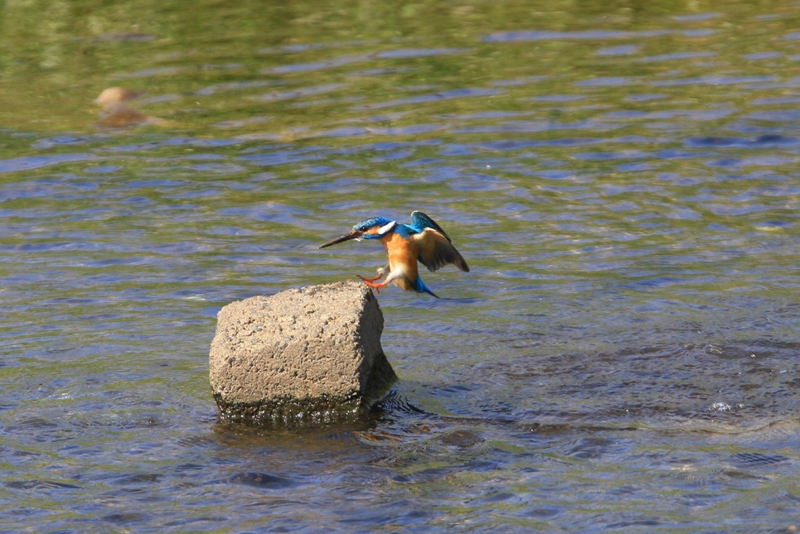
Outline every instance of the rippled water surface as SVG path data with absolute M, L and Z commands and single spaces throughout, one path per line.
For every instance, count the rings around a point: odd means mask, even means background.
M 800 376 L 800 238 L 800 5 L 795 2 L 442 2 L 394 4 L 362 2 L 221 3 L 50 1 L 5 3 L 0 28 L 0 466 L 0 530 L 21 532 L 494 531 L 795 531 L 800 525 Z M 403 221 L 417 208 L 444 226 L 473 269 L 467 274 L 451 268 L 422 276 L 440 300 L 387 288 L 378 298 L 387 320 L 382 344 L 401 380 L 378 410 L 361 424 L 290 432 L 220 426 L 208 383 L 207 356 L 219 308 L 236 299 L 369 274 L 383 262 L 381 247 L 367 242 L 316 248 L 362 219 L 379 215 Z M 110 85 L 146 93 L 124 105 L 127 115 L 100 109 L 92 100 Z

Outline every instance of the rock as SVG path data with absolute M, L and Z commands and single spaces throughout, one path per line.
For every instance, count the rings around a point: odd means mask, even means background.
M 352 281 L 287 290 L 268 297 L 258 296 L 228 304 L 219 311 L 216 334 L 211 344 L 209 364 L 211 386 L 223 420 L 292 425 L 299 423 L 351 420 L 372 403 L 382 397 L 397 378 L 380 345 L 383 317 L 375 296 L 365 284 Z
M 101 108 L 100 117 L 98 125 L 106 127 L 116 128 L 120 128 L 143 124 L 160 122 L 160 119 L 146 115 L 135 109 L 126 103 L 144 94 L 137 91 L 117 86 L 108 88 L 102 91 L 95 101 Z

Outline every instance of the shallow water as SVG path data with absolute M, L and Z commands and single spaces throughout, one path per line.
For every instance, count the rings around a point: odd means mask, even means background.
M 590 2 L 427 4 L 299 3 L 270 8 L 254 2 L 200 3 L 188 13 L 181 4 L 136 2 L 117 6 L 88 2 L 7 3 L 0 33 L 0 306 L 0 530 L 37 532 L 476 531 L 793 531 L 800 522 L 798 264 L 800 121 L 800 7 L 795 3 L 651 2 L 646 6 Z M 402 381 L 362 424 L 293 431 L 262 431 L 219 425 L 208 382 L 207 355 L 218 309 L 232 300 L 372 273 L 383 261 L 381 248 L 362 241 L 319 251 L 316 247 L 366 217 L 381 215 L 404 221 L 415 208 L 427 212 L 447 230 L 473 270 L 422 274 L 440 301 L 387 288 L 378 298 L 387 320 L 382 345 Z M 115 130 L 101 126 L 92 99 L 113 84 L 147 92 L 129 105 L 160 121 Z

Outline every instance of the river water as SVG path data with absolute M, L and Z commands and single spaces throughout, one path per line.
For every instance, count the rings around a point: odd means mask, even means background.
M 380 2 L 221 3 L 54 1 L 4 3 L 0 35 L 0 470 L 0 532 L 346 532 L 543 531 L 794 532 L 800 525 L 800 358 L 800 220 L 800 5 L 796 2 L 436 2 L 390 5 Z M 378 298 L 386 319 L 383 346 L 401 380 L 378 409 L 360 424 L 296 430 L 260 430 L 220 425 L 208 382 L 207 356 L 219 309 L 233 300 L 373 273 L 384 260 L 380 246 L 367 242 L 316 248 L 362 219 L 381 215 L 404 222 L 416 208 L 430 214 L 450 235 L 473 270 L 422 273 L 439 300 L 387 288 Z M 112 85 L 146 93 L 128 103 L 147 123 L 110 128 L 92 99 Z

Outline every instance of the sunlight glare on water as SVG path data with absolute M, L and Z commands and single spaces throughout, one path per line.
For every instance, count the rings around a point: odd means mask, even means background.
M 387 5 L 373 2 L 199 3 L 190 10 L 175 2 L 106 4 L 88 1 L 6 4 L 0 32 L 0 285 L 0 385 L 0 530 L 36 532 L 477 531 L 794 531 L 798 526 L 798 338 L 798 226 L 800 130 L 800 6 L 793 2 L 650 2 L 645 4 L 485 2 Z M 363 423 L 293 431 L 237 428 L 219 424 L 208 381 L 207 355 L 219 308 L 233 300 L 373 273 L 384 261 L 382 249 L 369 241 L 316 248 L 366 217 L 383 216 L 403 222 L 418 208 L 445 228 L 472 269 L 421 273 L 440 300 L 387 288 L 378 297 L 387 322 L 381 342 L 401 381 Z M 118 85 L 144 94 L 109 104 L 92 102 L 105 89 Z

